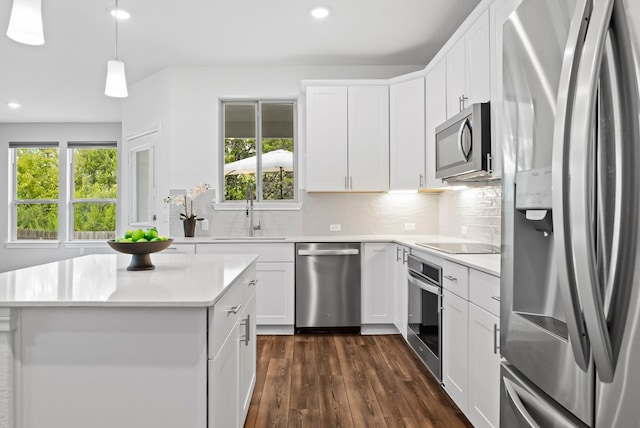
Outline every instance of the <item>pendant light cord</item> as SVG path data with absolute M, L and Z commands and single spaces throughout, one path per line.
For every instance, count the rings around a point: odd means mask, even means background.
M 119 21 L 118 15 L 119 13 L 118 0 L 115 0 L 116 7 L 115 14 L 116 22 L 115 41 L 115 58 L 117 61 L 118 57 L 118 19 Z

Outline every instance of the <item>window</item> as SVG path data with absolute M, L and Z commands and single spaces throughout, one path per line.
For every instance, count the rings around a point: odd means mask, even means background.
M 117 166 L 117 152 L 116 143 L 106 142 L 85 142 L 79 143 L 69 142 L 64 152 L 66 160 L 61 160 L 61 152 L 58 143 L 10 143 L 11 158 L 13 163 L 12 220 L 11 238 L 15 241 L 40 240 L 58 240 L 66 236 L 71 240 L 102 240 L 114 238 L 116 226 Z
M 115 144 L 105 143 L 69 143 L 69 156 L 71 163 L 70 196 L 70 206 L 72 239 L 77 240 L 87 239 L 93 240 L 115 239 L 116 219 L 117 175 L 117 149 Z
M 15 182 L 12 205 L 15 228 L 13 235 L 14 240 L 58 240 L 59 150 L 56 143 L 35 143 L 33 144 L 9 144 L 14 155 L 13 160 Z
M 243 102 L 227 101 L 222 103 L 223 119 L 223 153 L 224 165 L 223 184 L 225 201 L 238 201 L 245 200 L 250 192 L 258 202 L 296 201 L 297 197 L 295 182 L 295 101 L 267 101 Z

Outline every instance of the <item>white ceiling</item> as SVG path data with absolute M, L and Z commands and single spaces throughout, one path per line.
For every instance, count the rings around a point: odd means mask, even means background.
M 426 65 L 480 0 L 173 0 L 119 0 L 120 7 L 129 11 L 132 18 L 119 24 L 119 58 L 125 62 L 129 86 L 151 74 L 169 66 L 264 65 Z M 114 57 L 115 22 L 109 13 L 115 1 L 101 0 L 42 0 L 45 45 L 29 46 L 16 43 L 5 36 L 12 1 L 5 0 L 0 3 L 0 122 L 63 121 L 120 121 L 120 101 L 103 94 L 107 60 Z M 327 5 L 333 13 L 320 23 L 309 16 L 310 7 L 318 4 Z M 11 101 L 22 103 L 21 109 L 12 110 L 6 104 Z

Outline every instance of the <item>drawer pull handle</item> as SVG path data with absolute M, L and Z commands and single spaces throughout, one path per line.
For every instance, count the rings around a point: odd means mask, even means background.
M 496 354 L 497 356 L 499 349 L 500 351 L 499 340 L 499 335 L 500 329 L 499 329 L 497 324 L 494 324 L 494 354 Z
M 239 305 L 229 308 L 227 312 L 230 313 L 237 314 L 239 312 L 242 307 L 242 305 Z
M 448 279 L 448 280 L 453 282 L 457 282 L 457 278 L 450 275 L 444 275 L 444 278 Z
M 249 285 L 255 286 L 258 282 L 258 280 L 256 279 L 249 281 Z
M 490 297 L 494 300 L 500 302 L 500 296 L 497 296 L 494 295 Z

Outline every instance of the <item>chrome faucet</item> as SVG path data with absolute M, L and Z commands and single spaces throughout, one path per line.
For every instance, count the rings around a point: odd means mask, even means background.
M 255 237 L 255 230 L 261 230 L 260 222 L 258 219 L 258 224 L 256 227 L 254 224 L 254 213 L 253 202 L 254 198 L 253 193 L 253 188 L 250 182 L 247 184 L 246 195 L 247 206 L 246 209 L 246 216 L 250 218 L 249 233 L 249 237 Z

